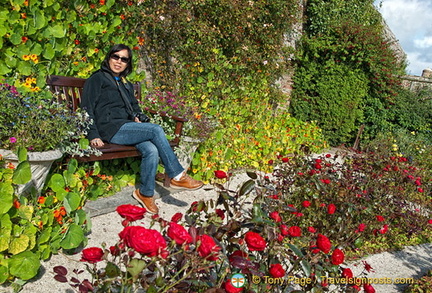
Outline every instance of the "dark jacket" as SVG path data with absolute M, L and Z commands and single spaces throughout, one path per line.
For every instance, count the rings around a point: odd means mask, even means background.
M 81 104 L 81 108 L 86 110 L 93 122 L 88 132 L 87 138 L 91 140 L 95 138 L 100 138 L 105 141 L 109 141 L 124 123 L 131 122 L 131 116 L 118 89 L 117 84 L 109 69 L 103 67 L 86 80 L 83 90 Z M 119 81 L 118 84 L 126 89 L 122 92 L 126 92 L 135 113 L 141 113 L 138 103 L 133 93 L 133 87 L 131 83 Z

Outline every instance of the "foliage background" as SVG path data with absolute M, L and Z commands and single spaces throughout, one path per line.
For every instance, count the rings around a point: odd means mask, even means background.
M 248 1 L 184 0 L 178 1 L 110 0 L 42 1 L 10 0 L 0 4 L 0 76 L 16 77 L 18 81 L 28 77 L 35 78 L 37 87 L 44 88 L 46 75 L 53 74 L 87 77 L 97 69 L 107 50 L 114 42 L 131 45 L 139 67 L 130 78 L 134 81 L 145 81 L 144 92 L 171 91 L 187 97 L 191 107 L 196 109 L 196 118 L 203 114 L 214 118 L 217 127 L 212 139 L 203 143 L 195 155 L 190 171 L 197 179 L 208 180 L 215 168 L 224 170 L 261 165 L 276 156 L 296 152 L 303 144 L 316 151 L 330 144 L 353 143 L 360 125 L 366 125 L 362 140 L 371 140 L 380 132 L 394 131 L 400 128 L 412 131 L 421 129 L 424 135 L 431 137 L 429 120 L 407 119 L 400 117 L 404 102 L 397 97 L 402 91 L 399 76 L 404 74 L 405 60 L 398 60 L 382 34 L 382 19 L 370 0 L 330 0 L 311 0 L 301 6 L 298 1 Z M 293 91 L 289 101 L 287 96 L 282 94 L 278 85 L 282 76 L 293 71 Z M 290 44 L 301 24 L 303 28 L 302 38 L 294 47 Z M 231 155 L 232 150 L 239 153 L 235 156 Z

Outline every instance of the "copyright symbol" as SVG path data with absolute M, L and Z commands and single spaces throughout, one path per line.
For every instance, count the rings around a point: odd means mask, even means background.
M 261 278 L 259 276 L 253 275 L 252 278 L 252 283 L 255 284 L 259 284 L 261 282 Z

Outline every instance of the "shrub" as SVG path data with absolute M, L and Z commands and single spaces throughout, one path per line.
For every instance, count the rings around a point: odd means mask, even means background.
M 87 290 L 132 290 L 143 288 L 149 292 L 168 292 L 174 290 L 186 290 L 202 292 L 212 288 L 223 288 L 228 292 L 254 291 L 259 292 L 283 292 L 294 289 L 309 292 L 320 290 L 333 290 L 339 292 L 355 292 L 362 286 L 372 291 L 371 285 L 352 275 L 346 261 L 355 256 L 375 252 L 385 243 L 393 248 L 399 245 L 398 236 L 416 237 L 430 233 L 430 220 L 425 212 L 430 200 L 427 196 L 432 189 L 430 177 L 425 177 L 421 170 L 411 165 L 405 158 L 383 156 L 372 153 L 361 153 L 343 156 L 327 154 L 319 157 L 299 156 L 278 158 L 274 173 L 266 175 L 261 173 L 247 172 L 249 179 L 236 191 L 230 190 L 228 182 L 233 175 L 220 170 L 215 172 L 214 185 L 219 194 L 217 200 L 194 202 L 185 214 L 176 213 L 169 221 L 153 215 L 149 229 L 134 223 L 145 214 L 145 209 L 132 206 L 120 206 L 117 210 L 124 219 L 119 241 L 110 248 L 91 247 L 82 251 L 82 260 L 91 263 L 87 267 L 95 281 L 79 281 L 76 276 L 69 278 L 64 267 L 55 267 L 56 279 Z M 242 274 L 246 281 L 243 288 L 235 288 L 231 279 L 237 274 Z M 265 281 L 270 277 L 289 280 L 278 284 Z M 364 262 L 364 275 L 372 268 Z M 332 282 L 332 278 L 343 278 L 346 282 Z

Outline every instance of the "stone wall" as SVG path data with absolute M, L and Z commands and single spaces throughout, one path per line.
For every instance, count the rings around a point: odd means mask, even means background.
M 403 86 L 412 91 L 417 92 L 422 90 L 426 90 L 430 92 L 430 94 L 429 98 L 432 98 L 432 69 L 427 68 L 423 70 L 422 76 L 413 76 L 409 75 L 402 77 L 403 85 Z

